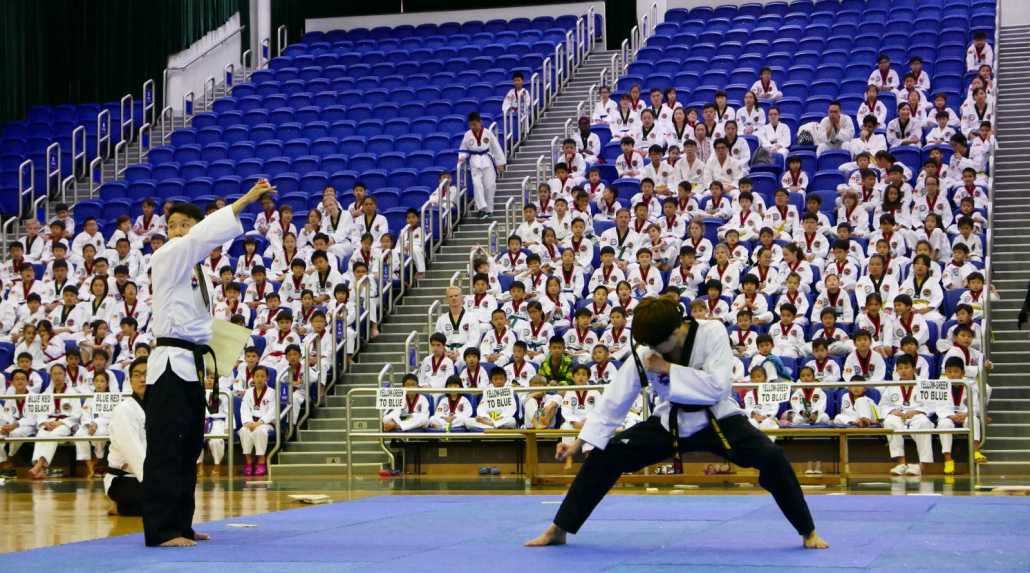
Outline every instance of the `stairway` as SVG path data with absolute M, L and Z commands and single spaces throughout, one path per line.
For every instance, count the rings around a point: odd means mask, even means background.
M 988 476 L 1026 474 L 1030 465 L 1030 381 L 1027 376 L 1030 365 L 1030 333 L 1017 330 L 1016 321 L 1030 281 L 1030 236 L 1027 232 L 1027 222 L 1030 218 L 1030 205 L 1027 201 L 1025 179 L 1030 163 L 1030 132 L 1025 127 L 1030 120 L 1030 112 L 1021 96 L 1030 88 L 1030 63 L 1023 56 L 1030 47 L 1030 31 L 1026 26 L 1001 28 L 998 73 L 998 114 L 1000 119 L 997 137 L 999 148 L 996 157 L 994 216 L 993 282 L 1003 300 L 992 304 L 991 322 L 994 339 L 990 358 L 995 366 L 988 377 L 994 393 L 988 410 L 993 422 L 987 429 L 987 439 L 981 449 L 990 461 L 981 466 L 981 473 Z
M 434 301 L 444 302 L 444 292 L 455 272 L 467 273 L 470 251 L 475 244 L 488 245 L 487 232 L 491 222 L 503 222 L 504 204 L 510 198 L 520 196 L 523 178 L 535 176 L 537 158 L 549 152 L 552 138 L 563 135 L 565 120 L 575 117 L 577 105 L 587 99 L 590 86 L 597 83 L 600 73 L 610 61 L 612 52 L 593 52 L 575 71 L 515 153 L 498 183 L 493 218 L 481 220 L 464 219 L 437 253 L 423 280 L 405 294 L 393 313 L 384 319 L 379 337 L 362 347 L 358 360 L 327 396 L 327 407 L 314 411 L 305 428 L 301 429 L 296 440 L 286 444 L 270 469 L 275 477 L 302 475 L 341 475 L 346 473 L 346 393 L 353 388 L 376 387 L 378 375 L 388 363 L 396 368 L 394 380 L 398 385 L 403 374 L 405 340 L 414 329 L 420 333 L 420 359 L 426 355 L 428 344 L 427 312 Z M 356 475 L 377 472 L 389 460 L 378 442 L 365 440 L 353 444 L 352 459 Z M 379 412 L 374 409 L 373 395 L 354 399 L 350 417 L 355 428 L 379 428 Z M 467 288 L 467 275 L 463 284 Z

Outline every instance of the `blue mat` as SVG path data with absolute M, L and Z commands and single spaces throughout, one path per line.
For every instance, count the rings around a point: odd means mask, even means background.
M 2 555 L 2 571 L 34 572 L 195 571 L 264 573 L 298 569 L 308 573 L 327 571 L 487 571 L 495 573 L 618 571 L 735 572 L 814 571 L 855 572 L 1030 571 L 1030 499 L 1015 497 L 878 496 L 808 496 L 819 533 L 833 545 L 829 551 L 801 550 L 800 541 L 769 496 L 670 496 L 664 494 L 647 496 L 609 495 L 569 546 L 535 549 L 520 546 L 547 527 L 558 506 L 542 501 L 560 501 L 561 496 L 386 496 L 214 522 L 197 527 L 215 538 L 192 549 L 144 549 L 141 533 Z M 257 524 L 257 529 L 225 529 L 227 523 Z

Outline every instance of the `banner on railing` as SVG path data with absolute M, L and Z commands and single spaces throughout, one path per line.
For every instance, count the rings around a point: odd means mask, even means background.
M 501 412 L 514 407 L 514 393 L 511 387 L 505 387 L 499 388 L 492 387 L 484 389 L 483 399 L 486 406 L 486 411 L 492 413 L 497 412 Z
M 761 384 L 758 390 L 759 400 L 757 401 L 761 404 L 781 403 L 789 400 L 791 393 L 791 384 L 787 382 L 774 382 Z
M 94 402 L 95 414 L 102 415 L 110 414 L 114 409 L 122 400 L 122 395 L 118 393 L 104 393 L 94 396 Z
M 376 408 L 379 410 L 389 410 L 404 408 L 405 396 L 406 391 L 402 388 L 378 388 L 376 396 Z
M 35 415 L 50 416 L 56 412 L 54 398 L 52 394 L 37 394 L 25 397 L 24 416 Z
M 917 384 L 917 401 L 921 403 L 949 403 L 951 399 L 951 382 L 948 380 L 919 380 Z

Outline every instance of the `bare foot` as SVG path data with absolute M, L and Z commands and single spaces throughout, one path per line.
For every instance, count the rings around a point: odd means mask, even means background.
M 534 540 L 529 541 L 524 544 L 525 547 L 538 547 L 554 545 L 562 545 L 566 544 L 567 533 L 556 526 L 553 523 L 547 530 Z
M 107 513 L 107 515 L 112 516 L 116 516 L 120 515 L 117 510 L 117 504 L 113 504 L 108 508 Z
M 804 547 L 808 549 L 825 549 L 830 547 L 828 543 L 819 537 L 816 531 L 813 531 L 803 538 Z
M 206 541 L 211 540 L 211 537 L 207 534 L 198 532 L 194 532 L 194 541 Z
M 376 324 L 371 327 L 371 333 L 370 338 L 372 339 L 376 339 L 379 335 L 379 330 Z
M 178 537 L 167 541 L 159 545 L 159 547 L 189 547 L 196 546 L 195 541 L 182 537 Z
M 41 466 L 37 465 L 32 468 L 28 471 L 29 476 L 34 479 L 39 480 L 45 477 L 44 471 L 46 470 Z
M 418 273 L 415 275 L 415 279 L 418 280 L 423 280 L 425 275 L 424 273 Z

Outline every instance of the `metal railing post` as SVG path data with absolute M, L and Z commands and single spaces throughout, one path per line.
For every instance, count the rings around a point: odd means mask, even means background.
M 144 158 L 148 157 L 151 146 L 151 123 L 147 123 L 140 127 L 138 138 L 139 145 L 138 150 L 138 163 L 143 163 Z
M 540 73 L 534 72 L 529 80 L 530 86 L 531 103 L 532 107 L 531 113 L 532 115 L 531 122 L 535 124 L 538 120 L 542 109 L 541 92 L 541 82 Z
M 206 79 L 204 83 L 204 87 L 202 97 L 202 107 L 203 111 L 209 111 L 214 100 L 217 96 L 217 85 L 215 76 L 211 76 Z M 210 90 L 210 99 L 208 94 Z
M 235 65 L 231 62 L 224 66 L 223 71 L 224 81 L 222 95 L 224 97 L 230 96 L 234 85 L 234 79 Z
M 409 373 L 417 373 L 420 363 L 420 336 L 418 330 L 412 330 L 405 341 L 404 351 L 404 355 L 401 362 L 405 364 L 405 371 Z
M 128 166 L 128 145 L 127 141 L 123 139 L 124 140 L 118 142 L 115 147 L 114 158 L 114 168 L 115 176 L 118 177 L 122 175 Z M 120 160 L 120 156 L 124 156 L 123 160 Z
M 89 169 L 90 174 L 89 197 L 91 199 L 95 198 L 95 193 L 97 188 L 104 183 L 103 164 L 103 158 L 97 157 L 90 162 Z
M 78 176 L 84 173 L 87 167 L 86 146 L 86 131 L 84 126 L 79 126 L 74 129 L 72 133 L 71 150 L 72 174 Z
M 241 55 L 242 77 L 242 82 L 248 82 L 253 69 L 252 64 L 253 54 L 252 50 L 248 49 Z
M 552 84 L 551 68 L 552 66 L 551 58 L 549 57 L 544 59 L 542 64 L 543 82 L 542 90 L 543 100 L 543 109 L 547 109 L 548 106 L 551 100 Z
M 183 96 L 183 127 L 191 124 L 194 113 L 194 103 L 195 95 L 193 91 L 187 91 Z
M 440 301 L 434 301 L 430 306 L 427 313 L 427 333 L 431 333 L 435 332 L 436 321 L 441 311 L 441 305 Z
M 173 108 L 169 106 L 161 110 L 160 125 L 159 123 L 160 133 L 159 143 L 162 145 L 166 143 L 171 132 L 174 128 L 174 123 Z
M 535 181 L 535 189 L 539 189 L 542 184 L 546 181 L 546 176 L 544 173 L 544 162 L 546 157 L 542 155 L 538 159 L 536 164 Z
M 68 204 L 68 191 L 71 187 L 73 200 L 77 198 L 77 179 L 74 175 L 70 175 L 62 181 L 61 188 L 60 202 Z
M 106 157 L 107 152 L 109 151 L 111 122 L 110 117 L 110 111 L 105 109 L 100 112 L 97 117 L 97 157 Z
M 514 196 L 507 199 L 505 204 L 504 221 L 504 233 L 505 237 L 509 236 L 515 230 L 514 221 L 518 220 L 514 210 L 515 200 Z
M 143 106 L 142 121 L 145 123 L 149 122 L 153 124 L 156 120 L 155 114 L 156 110 L 156 105 L 154 99 L 155 82 L 151 79 L 144 82 L 142 94 L 143 94 Z
M 286 26 L 282 24 L 277 30 L 277 56 L 282 56 L 283 51 L 287 44 L 288 40 L 288 30 Z
M 519 213 L 522 213 L 525 207 L 530 201 L 528 198 L 528 191 L 530 183 L 530 176 L 526 175 L 523 179 L 521 186 L 521 191 L 517 198 L 518 200 L 516 204 L 516 221 Z
M 371 288 L 370 283 L 371 279 L 370 275 L 366 275 L 359 280 L 356 285 L 356 289 L 358 297 L 358 305 L 356 326 L 359 331 L 358 341 L 359 349 L 363 342 L 368 340 L 370 336 L 371 320 Z M 363 333 L 360 326 L 363 320 L 365 322 Z
M 266 69 L 271 58 L 270 42 L 270 38 L 265 37 L 261 42 L 260 67 L 259 69 Z
M 7 219 L 0 228 L 0 240 L 2 243 L 3 252 L 8 252 L 8 244 L 15 239 L 16 231 L 10 228 L 15 226 L 19 221 L 19 217 L 13 216 Z
M 35 175 L 33 160 L 29 159 L 19 164 L 18 173 L 19 203 L 18 216 L 24 220 L 27 216 L 28 206 L 32 201 L 32 196 L 35 190 Z M 28 166 L 29 182 L 27 188 L 25 184 L 25 171 Z M 26 202 L 26 195 L 30 197 Z
M 498 245 L 498 231 L 499 227 L 497 222 L 493 222 L 488 229 L 488 250 L 491 256 L 495 256 L 499 254 Z M 511 235 L 506 235 L 506 238 Z
M 134 120 L 133 116 L 134 100 L 132 94 L 126 94 L 120 101 L 119 107 L 121 120 L 120 129 L 120 139 L 124 141 L 125 139 L 131 140 L 134 134 Z
M 46 186 L 47 194 L 53 187 L 59 187 L 61 180 L 61 159 L 60 144 L 55 142 L 49 146 L 46 151 Z

